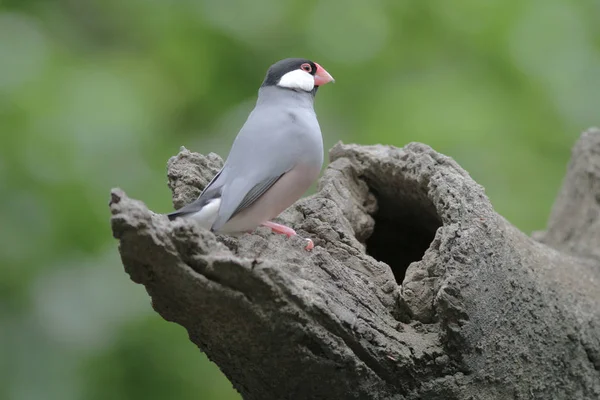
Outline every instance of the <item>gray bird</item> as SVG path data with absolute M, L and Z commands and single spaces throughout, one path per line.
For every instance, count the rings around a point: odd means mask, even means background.
M 318 64 L 307 59 L 291 58 L 279 61 L 270 67 L 260 88 L 256 105 L 238 134 L 224 165 L 195 201 L 168 215 L 170 220 L 180 217 L 188 218 L 215 232 L 234 234 L 251 231 L 261 225 L 269 227 L 275 232 L 289 236 L 297 235 L 293 229 L 270 221 L 300 198 L 317 178 L 323 163 L 323 144 L 320 127 L 313 107 L 314 99 L 318 87 L 334 81 L 332 76 Z M 311 239 L 305 248 L 310 251 L 314 246 Z

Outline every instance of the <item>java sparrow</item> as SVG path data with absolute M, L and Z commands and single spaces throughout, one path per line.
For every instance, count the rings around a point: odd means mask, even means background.
M 293 229 L 270 221 L 300 198 L 319 175 L 323 162 L 323 143 L 320 127 L 313 107 L 314 97 L 319 87 L 333 81 L 333 77 L 317 63 L 302 58 L 290 58 L 279 61 L 270 67 L 259 90 L 256 104 L 236 138 L 224 165 L 195 201 L 168 215 L 170 220 L 180 217 L 192 219 L 207 229 L 217 232 L 235 234 L 252 231 L 260 225 L 271 228 L 274 232 L 292 236 L 297 234 Z M 308 239 L 306 249 L 311 250 L 314 246 L 312 240 Z

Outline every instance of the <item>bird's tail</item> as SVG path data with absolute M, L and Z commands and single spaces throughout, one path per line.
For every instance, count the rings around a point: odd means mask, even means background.
M 193 203 L 180 209 L 166 215 L 172 221 L 178 217 L 189 218 L 199 223 L 199 224 L 207 229 L 211 229 L 218 216 L 221 199 L 219 198 L 214 198 L 203 204 Z
M 166 214 L 170 221 L 172 221 L 177 218 L 179 217 L 183 217 L 188 216 L 194 212 L 180 210 L 176 210 L 176 211 Z

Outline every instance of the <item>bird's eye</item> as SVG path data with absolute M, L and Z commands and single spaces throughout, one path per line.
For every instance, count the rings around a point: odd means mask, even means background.
M 312 68 L 310 64 L 306 63 L 305 63 L 301 65 L 301 69 L 309 73 L 312 71 Z

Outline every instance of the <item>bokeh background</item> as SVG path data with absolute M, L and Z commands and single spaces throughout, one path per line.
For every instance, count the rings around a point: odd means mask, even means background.
M 381 143 L 402 146 L 411 141 L 421 141 L 456 159 L 485 188 L 496 210 L 525 232 L 543 228 L 568 161 L 570 148 L 583 128 L 600 124 L 600 3 L 596 0 L 467 0 L 461 1 L 255 0 L 0 0 L 0 398 L 13 400 L 130 399 L 240 399 L 225 377 L 188 340 L 184 329 L 157 317 L 143 288 L 132 283 L 124 273 L 109 228 L 108 192 L 117 185 L 159 213 L 172 210 L 166 182 L 166 160 L 183 145 L 194 151 L 224 155 L 253 104 L 267 66 L 283 57 L 308 57 L 322 64 L 337 80 L 319 91 L 316 104 L 327 148 L 339 140 L 366 144 Z

